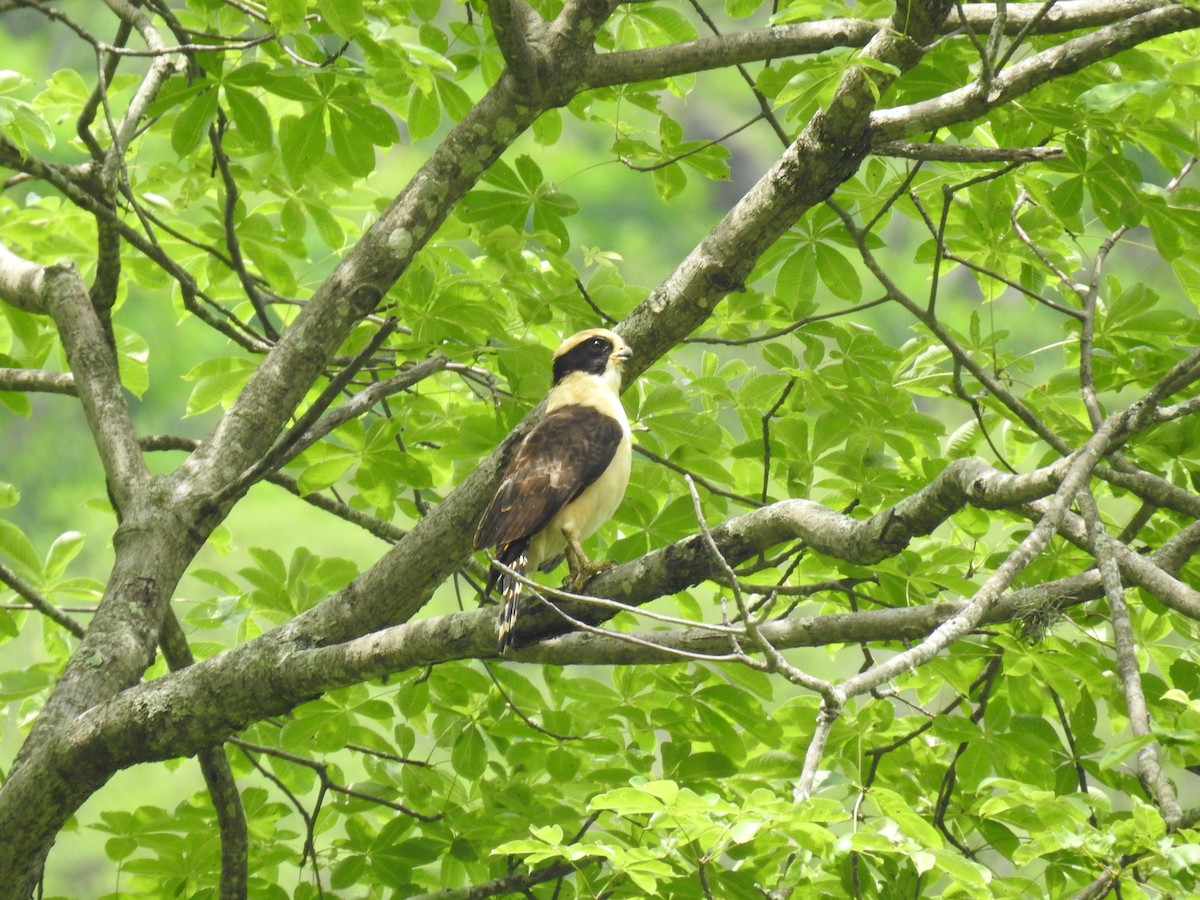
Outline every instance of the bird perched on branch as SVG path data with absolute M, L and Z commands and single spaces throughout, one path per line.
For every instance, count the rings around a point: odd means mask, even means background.
M 621 502 L 628 482 L 631 462 L 630 425 L 619 399 L 622 366 L 633 354 L 620 336 L 608 329 L 589 329 L 570 336 L 558 347 L 553 358 L 553 386 L 547 397 L 545 415 L 519 445 L 474 536 L 474 549 L 496 548 L 495 559 L 523 575 L 565 552 L 570 570 L 570 584 L 577 589 L 610 563 L 592 563 L 580 545 L 608 520 Z M 484 593 L 485 599 L 498 584 L 503 604 L 499 619 L 498 653 L 503 654 L 513 642 L 521 589 L 518 579 L 492 566 Z

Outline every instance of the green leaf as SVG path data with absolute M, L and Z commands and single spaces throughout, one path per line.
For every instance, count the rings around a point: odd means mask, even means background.
M 318 0 L 317 6 L 324 20 L 334 33 L 348 40 L 353 39 L 364 22 L 364 7 L 363 0 Z
M 0 508 L 10 507 L 15 505 L 19 502 L 20 496 L 19 490 L 11 484 L 4 482 L 0 482 Z
M 350 717 L 345 711 L 325 701 L 318 701 L 298 710 L 291 719 L 285 722 L 281 734 L 284 744 L 292 752 L 305 755 L 334 752 L 344 747 L 350 738 Z
M 222 90 L 230 111 L 230 115 L 240 136 L 254 152 L 265 152 L 271 148 L 273 140 L 273 131 L 270 116 L 264 104 L 250 92 L 224 83 Z
M 823 284 L 837 297 L 852 302 L 859 302 L 862 297 L 862 284 L 855 267 L 844 254 L 827 244 L 818 244 L 814 247 L 815 252 L 817 271 Z
M 0 672 L 0 700 L 7 701 L 19 700 L 42 692 L 54 684 L 57 679 L 57 675 L 43 667 Z
M 334 153 L 339 163 L 349 174 L 363 178 L 374 170 L 376 161 L 374 147 L 371 142 L 363 132 L 355 128 L 355 124 L 348 116 L 330 115 L 330 129 Z
M 530 832 L 539 840 L 552 845 L 558 845 L 562 843 L 564 833 L 560 825 L 551 825 L 550 826 L 540 827 L 530 826 Z
M 347 102 L 340 107 L 354 129 L 360 131 L 375 146 L 389 147 L 399 142 L 399 133 L 394 119 L 388 112 L 376 105 L 365 102 Z
M 458 774 L 466 779 L 475 780 L 483 775 L 487 762 L 487 752 L 483 737 L 479 729 L 473 725 L 467 725 L 462 731 L 454 743 L 451 753 L 451 763 Z
M 679 163 L 675 163 L 664 167 L 655 169 L 652 174 L 654 185 L 660 199 L 665 202 L 670 200 L 679 194 L 687 187 L 687 177 Z
M 1104 753 L 1099 762 L 1099 767 L 1103 770 L 1107 770 L 1119 765 L 1146 746 L 1155 742 L 1155 737 L 1151 735 L 1143 735 L 1128 738 L 1120 741 L 1113 745 Z
M 182 158 L 187 156 L 197 149 L 206 136 L 209 128 L 215 120 L 218 104 L 218 91 L 214 88 L 208 87 L 196 95 L 175 120 L 171 133 L 171 145 L 178 157 Z
M 19 72 L 8 69 L 2 69 L 0 72 L 0 94 L 10 93 L 30 83 L 29 79 Z
M 68 531 L 58 536 L 51 546 L 47 554 L 43 570 L 43 577 L 44 583 L 51 586 L 58 582 L 70 562 L 81 550 L 86 539 L 85 535 L 76 531 Z
M 307 7 L 307 0 L 268 0 L 266 6 L 268 15 L 272 28 L 282 36 L 298 30 L 304 25 L 304 17 Z
M 359 454 L 352 452 L 346 452 L 310 465 L 304 470 L 299 479 L 298 487 L 302 496 L 319 492 L 338 482 L 346 473 L 350 471 L 359 459 Z
M 227 406 L 246 383 L 255 370 L 254 362 L 234 357 L 220 357 L 200 364 L 192 369 L 184 378 L 195 382 L 186 407 L 186 416 L 200 415 L 218 405 Z
M 149 345 L 141 335 L 123 327 L 113 328 L 116 335 L 119 364 L 122 386 L 137 398 L 141 398 L 149 387 Z
M 625 787 L 602 793 L 593 798 L 588 804 L 589 810 L 610 810 L 621 815 L 634 815 L 661 812 L 668 806 L 660 797 L 641 789 L 633 787 Z
M 440 77 L 433 79 L 439 99 L 446 112 L 454 122 L 462 121 L 471 110 L 473 102 L 467 92 L 455 82 L 447 78 Z M 534 132 L 540 144 L 552 143 L 558 138 L 548 141 L 544 140 L 544 136 L 550 132 L 552 123 L 558 120 L 561 133 L 561 118 L 555 109 L 542 114 L 537 121 L 543 123 L 539 129 L 535 123 Z
M 280 136 L 281 150 L 285 166 L 294 182 L 299 182 L 307 172 L 311 170 L 324 155 L 326 146 L 325 115 L 323 107 L 317 107 L 299 117 L 287 116 L 281 121 Z
M 814 295 L 818 277 L 818 268 L 817 257 L 812 248 L 805 246 L 790 255 L 781 267 L 776 278 L 775 294 L 787 303 L 809 299 Z
M 550 146 L 558 142 L 562 134 L 563 126 L 561 114 L 556 108 L 544 112 L 536 119 L 531 128 L 535 140 L 542 146 Z
M 119 862 L 131 856 L 138 849 L 138 842 L 135 838 L 126 836 L 119 836 L 108 839 L 105 843 L 105 854 L 115 862 Z
M 429 137 L 435 133 L 440 123 L 441 111 L 436 93 L 427 94 L 418 90 L 413 92 L 410 100 L 407 123 L 410 135 L 413 140 L 420 140 Z
M 24 575 L 37 581 L 42 581 L 43 569 L 41 558 L 24 532 L 13 523 L 0 519 L 0 556 L 7 557 Z
M 323 96 L 313 85 L 311 81 L 311 70 L 305 69 L 283 69 L 270 71 L 269 76 L 262 81 L 263 87 L 271 93 L 281 97 L 306 103 L 323 103 Z
M 53 148 L 55 144 L 54 134 L 46 120 L 23 104 L 17 104 L 6 107 L 11 117 L 11 123 L 7 128 L 18 137 L 18 144 L 23 148 L 37 146 L 48 150 Z M 4 103 L 0 100 L 0 108 L 4 108 Z
M 869 796 L 881 813 L 895 821 L 902 831 L 926 848 L 941 849 L 944 845 L 941 835 L 934 827 L 912 809 L 910 802 L 898 793 L 882 787 L 875 787 L 870 790 Z

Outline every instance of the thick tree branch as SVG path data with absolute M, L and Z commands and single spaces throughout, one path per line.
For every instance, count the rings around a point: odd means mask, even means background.
M 0 242 L 0 299 L 19 309 L 36 314 L 49 314 L 49 308 L 44 294 L 45 288 L 46 272 L 44 267 L 24 259 L 13 253 L 4 244 Z
M 130 503 L 149 477 L 142 458 L 118 374 L 117 363 L 105 331 L 92 306 L 87 290 L 74 266 L 41 266 L 21 258 L 0 244 L 0 299 L 29 312 L 50 315 L 58 328 L 71 369 L 72 378 L 101 459 L 118 510 Z
M 1058 524 L 1058 532 L 1069 541 L 1097 558 L 1107 557 L 1117 565 L 1120 577 L 1154 595 L 1165 605 L 1194 620 L 1200 621 L 1200 591 L 1173 576 L 1150 560 L 1130 549 L 1120 542 L 1108 537 L 1103 550 L 1081 517 L 1068 512 Z M 1034 517 L 1042 517 L 1048 512 L 1044 501 L 1034 501 L 1028 505 Z
M 1088 536 L 1094 546 L 1112 622 L 1117 668 L 1122 680 L 1131 731 L 1136 737 L 1152 737 L 1151 724 L 1137 658 L 1137 644 L 1131 616 L 1126 602 L 1118 564 L 1113 548 L 1115 544 L 1102 522 L 1099 509 L 1091 492 L 1085 489 L 1079 493 L 1079 504 L 1087 526 Z M 1138 768 L 1139 778 L 1147 795 L 1157 806 L 1169 829 L 1177 828 L 1182 818 L 1182 812 L 1174 790 L 1162 772 L 1157 746 L 1148 744 L 1138 751 Z
M 407 623 L 325 646 L 285 645 L 272 633 L 182 671 L 131 689 L 85 713 L 73 730 L 73 741 L 90 746 L 89 752 L 123 757 L 142 744 L 151 759 L 192 752 L 196 743 L 211 742 L 253 721 L 283 712 L 319 693 L 407 668 L 455 659 L 489 657 L 495 654 L 495 615 L 491 607 Z M 800 538 L 830 555 L 866 564 L 898 553 L 914 535 L 927 533 L 968 501 L 982 506 L 1006 505 L 1053 492 L 1067 471 L 1078 471 L 1079 461 L 1071 459 L 1025 476 L 1006 475 L 972 459 L 954 462 L 934 484 L 866 521 L 857 521 L 808 501 L 791 500 L 758 509 L 711 530 L 721 555 L 734 566 L 783 541 Z M 699 534 L 602 573 L 588 584 L 589 592 L 635 607 L 713 577 L 714 563 Z M 553 613 L 530 609 L 526 635 L 562 629 Z M 567 611 L 593 623 L 613 616 L 614 609 L 565 604 Z M 377 602 L 353 584 L 341 594 L 357 603 Z M 717 633 L 722 652 L 728 649 L 728 635 Z
M 1200 10 L 1181 4 L 1166 4 L 1132 17 L 1120 16 L 1114 23 L 1089 34 L 1071 39 L 1013 64 L 998 74 L 986 92 L 974 83 L 932 99 L 897 108 L 879 110 L 871 114 L 870 128 L 873 142 L 892 141 L 983 116 L 992 109 L 1009 103 L 1049 81 L 1065 76 L 1160 36 L 1200 27 Z
M 1070 461 L 1069 468 L 1037 526 L 1007 557 L 976 593 L 963 611 L 943 624 L 919 644 L 841 683 L 837 689 L 847 698 L 866 692 L 912 667 L 925 663 L 944 648 L 978 626 L 983 617 L 997 602 L 1016 576 L 1037 556 L 1050 540 L 1078 490 L 1086 483 L 1099 459 L 1119 436 L 1145 415 L 1146 406 L 1136 405 L 1120 415 L 1111 417 Z
M 811 54 L 838 48 L 861 48 L 894 23 L 890 21 L 846 18 L 777 26 L 738 34 L 698 39 L 667 46 L 602 54 L 593 59 L 584 83 L 587 89 L 659 79 L 748 63 Z M 1138 12 L 1164 8 L 1163 0 L 1068 0 L 1054 4 L 1047 10 L 1044 2 L 1004 3 L 1003 32 L 1011 36 L 1025 34 L 1057 34 L 1119 22 Z M 998 4 L 974 3 L 964 5 L 965 26 L 976 32 L 988 32 L 998 19 Z M 940 27 L 936 35 L 953 35 L 962 29 L 957 16 Z
M 73 374 L 69 372 L 52 372 L 40 370 L 7 368 L 0 368 L 0 390 L 33 393 L 50 393 L 71 396 L 78 396 Z
M 531 91 L 538 89 L 539 75 L 539 60 L 531 44 L 531 40 L 540 40 L 547 25 L 534 10 L 523 0 L 489 0 L 488 5 L 497 42 L 509 70 L 521 85 Z
M 968 163 L 985 163 L 1042 162 L 1061 158 L 1065 151 L 1059 147 L 996 148 L 922 142 L 889 141 L 874 144 L 872 152 L 876 155 L 897 157 L 917 160 Z

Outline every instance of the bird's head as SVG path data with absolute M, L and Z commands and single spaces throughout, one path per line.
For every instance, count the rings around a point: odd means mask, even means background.
M 581 331 L 565 339 L 554 353 L 553 362 L 553 379 L 555 386 L 569 375 L 576 372 L 601 377 L 607 376 L 619 387 L 620 381 L 620 370 L 624 363 L 632 357 L 632 351 L 619 335 L 608 329 L 597 328 Z

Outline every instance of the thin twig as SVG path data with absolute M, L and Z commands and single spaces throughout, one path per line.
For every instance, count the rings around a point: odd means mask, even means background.
M 25 600 L 29 606 L 52 620 L 64 628 L 77 638 L 83 638 L 86 629 L 45 597 L 15 572 L 0 563 L 0 581 Z
M 1130 728 L 1137 738 L 1152 738 L 1152 730 L 1138 665 L 1136 640 L 1112 540 L 1103 524 L 1098 507 L 1090 491 L 1085 488 L 1079 491 L 1078 502 L 1095 548 L 1097 562 L 1109 607 L 1114 636 L 1117 668 L 1122 680 Z M 1145 745 L 1137 753 L 1138 776 L 1148 796 L 1153 800 L 1169 829 L 1177 827 L 1183 815 L 1175 792 L 1161 770 L 1158 752 L 1155 745 Z
M 309 769 L 318 775 L 321 785 L 328 791 L 383 806 L 426 823 L 439 821 L 445 816 L 441 813 L 429 815 L 420 813 L 400 803 L 348 787 L 337 782 L 329 775 L 329 764 L 320 762 L 276 748 L 258 744 L 239 738 L 232 738 L 228 741 L 237 746 L 247 754 L 257 753 L 274 757 Z

